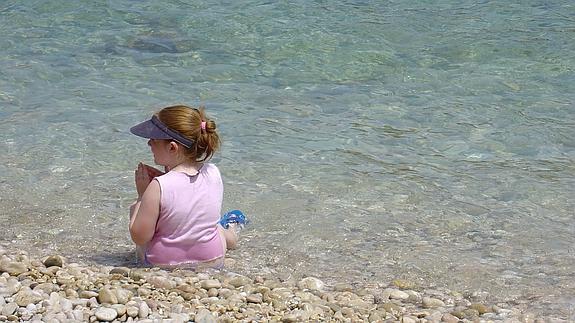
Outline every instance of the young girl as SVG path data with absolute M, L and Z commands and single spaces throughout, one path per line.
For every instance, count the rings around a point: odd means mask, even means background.
M 219 147 L 220 143 L 215 122 L 207 117 L 202 106 L 198 109 L 180 105 L 163 108 L 150 119 L 129 129 L 135 135 L 149 139 L 148 143 L 153 154 L 155 163 L 164 167 L 166 173 L 140 162 L 135 172 L 135 180 L 138 197 L 130 208 L 130 236 L 137 246 L 138 252 L 145 264 L 161 267 L 195 267 L 202 264 L 221 268 L 226 250 L 235 248 L 238 240 L 236 227 L 245 225 L 245 217 L 238 209 L 227 213 L 220 219 L 223 195 L 223 185 L 219 170 L 215 165 L 207 162 Z

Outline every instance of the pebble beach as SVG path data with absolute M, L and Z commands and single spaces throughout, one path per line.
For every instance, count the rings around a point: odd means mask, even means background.
M 329 286 L 317 277 L 308 277 L 295 281 L 285 281 L 266 275 L 247 276 L 226 270 L 214 271 L 165 270 L 158 268 L 138 268 L 84 265 L 77 263 L 69 263 L 61 254 L 35 258 L 25 251 L 15 252 L 0 249 L 0 321 L 43 322 L 296 322 L 472 322 L 568 322 L 559 318 L 539 317 L 530 313 L 525 304 L 487 303 L 482 301 L 484 296 L 445 290 L 418 288 L 411 281 L 397 279 L 387 283 L 376 283 L 360 287 L 341 282 Z M 233 267 L 233 259 L 227 259 L 226 267 Z

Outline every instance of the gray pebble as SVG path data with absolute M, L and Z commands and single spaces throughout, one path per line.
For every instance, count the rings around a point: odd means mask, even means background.
M 195 320 L 193 320 L 197 323 L 216 323 L 216 319 L 215 318 L 209 310 L 205 309 L 201 309 L 196 313 L 195 318 Z
M 8 316 L 14 314 L 19 307 L 18 304 L 14 303 L 9 303 L 1 307 L 1 314 L 5 316 Z

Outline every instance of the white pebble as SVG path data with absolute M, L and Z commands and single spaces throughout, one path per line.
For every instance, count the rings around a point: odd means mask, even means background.
M 203 280 L 201 283 L 201 287 L 204 289 L 208 290 L 214 288 L 221 288 L 221 283 L 217 280 L 213 279 L 209 279 L 207 280 Z
M 95 315 L 98 320 L 111 322 L 112 321 L 117 317 L 117 311 L 111 308 L 101 307 L 96 310 Z
M 60 299 L 60 306 L 63 312 L 68 312 L 72 311 L 73 307 L 73 305 L 71 301 L 67 299 L 64 298 Z
M 149 313 L 150 313 L 150 309 L 146 302 L 142 301 L 139 305 L 139 312 L 138 317 L 143 319 L 148 317 Z
M 139 313 L 139 311 L 138 307 L 132 306 L 127 306 L 126 312 L 128 316 L 134 318 L 132 317 L 137 317 Z
M 84 314 L 82 310 L 78 309 L 74 310 L 73 309 L 72 314 L 73 316 L 76 321 L 84 321 Z

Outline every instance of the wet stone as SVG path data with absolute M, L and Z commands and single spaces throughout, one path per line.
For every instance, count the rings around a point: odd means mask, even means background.
M 441 320 L 442 322 L 453 323 L 458 323 L 460 319 L 458 319 L 460 318 L 449 313 L 444 313 L 442 316 Z
M 433 308 L 445 306 L 445 303 L 441 300 L 436 298 L 428 297 L 423 297 L 422 299 L 422 303 L 424 308 Z
M 98 297 L 99 294 L 97 292 L 91 291 L 83 291 L 79 292 L 79 297 L 82 298 L 89 299 L 93 297 Z
M 156 288 L 161 289 L 159 288 L 167 289 L 171 289 L 175 288 L 175 282 L 174 282 L 166 277 L 162 276 L 153 276 L 148 278 L 148 282 L 153 286 Z
M 57 255 L 53 255 L 48 257 L 43 261 L 44 266 L 46 267 L 50 267 L 54 266 L 61 267 L 63 266 L 64 260 L 62 256 Z
M 294 314 L 288 314 L 282 317 L 282 322 L 287 323 L 298 322 L 298 317 Z
M 469 306 L 469 307 L 478 311 L 479 315 L 483 315 L 483 314 L 491 312 L 491 311 L 488 307 L 483 304 L 479 303 L 474 303 Z
M 215 289 L 221 288 L 221 284 L 220 281 L 213 279 L 206 279 L 208 280 L 203 280 L 201 283 L 201 287 L 206 290 L 212 289 L 213 288 L 217 288 Z
M 406 292 L 409 296 L 407 300 L 406 301 L 410 303 L 418 303 L 422 302 L 422 296 L 417 292 L 411 290 L 407 290 Z
M 401 307 L 393 303 L 389 302 L 388 303 L 384 303 L 381 307 L 387 312 L 394 313 L 401 313 Z
M 410 281 L 402 279 L 396 279 L 392 281 L 392 285 L 400 289 L 414 289 L 416 286 L 416 284 Z
M 135 281 L 144 280 L 150 275 L 149 273 L 144 270 L 140 269 L 138 270 L 131 270 L 129 274 L 129 277 Z
M 465 318 L 469 319 L 473 319 L 479 316 L 479 312 L 475 309 L 470 308 L 463 311 L 464 317 Z
M 249 303 L 255 303 L 257 304 L 262 303 L 262 295 L 260 294 L 251 294 L 246 297 L 246 301 Z
M 236 288 L 237 288 L 248 285 L 252 283 L 252 280 L 247 277 L 239 275 L 232 278 L 228 281 L 229 284 Z
M 382 320 L 384 316 L 382 316 L 379 312 L 375 311 L 371 312 L 368 318 L 368 321 L 371 322 L 375 322 L 380 321 Z
M 336 283 L 333 288 L 335 291 L 340 292 L 347 291 L 349 292 L 353 290 L 353 286 L 351 284 L 345 283 Z
M 124 267 L 114 267 L 110 272 L 110 274 L 118 274 L 122 276 L 128 277 L 130 273 L 130 268 Z
M 409 298 L 409 294 L 403 291 L 398 290 L 394 290 L 392 291 L 391 292 L 389 298 L 392 299 L 404 300 Z
M 1 261 L 0 262 L 0 273 L 5 272 L 13 276 L 17 276 L 23 273 L 28 271 L 28 268 L 25 263 L 15 261 L 3 260 Z
M 306 277 L 299 281 L 297 285 L 300 289 L 306 289 L 320 291 L 324 289 L 325 284 L 320 279 L 313 277 Z

